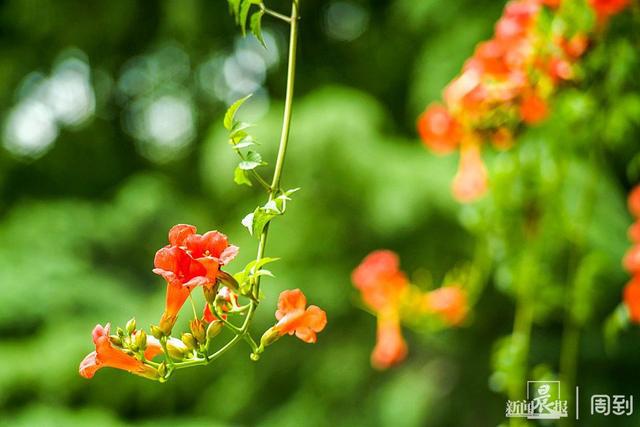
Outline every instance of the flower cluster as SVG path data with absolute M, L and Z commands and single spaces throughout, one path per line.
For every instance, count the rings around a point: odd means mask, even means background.
M 434 318 L 445 325 L 452 326 L 459 325 L 465 318 L 467 311 L 467 293 L 461 286 L 452 284 L 425 293 L 410 283 L 406 276 L 400 269 L 399 259 L 396 253 L 386 250 L 377 250 L 368 255 L 352 273 L 352 281 L 361 294 L 363 302 L 377 316 L 377 341 L 371 356 L 372 365 L 379 369 L 385 369 L 403 360 L 407 353 L 407 346 L 402 334 L 401 325 L 403 321 L 423 316 Z
M 150 327 L 150 336 L 143 330 L 137 329 L 135 319 L 131 319 L 124 329 L 118 327 L 115 334 L 110 333 L 110 323 L 105 326 L 97 325 L 92 332 L 95 350 L 84 358 L 79 367 L 80 376 L 91 379 L 97 370 L 103 367 L 118 368 L 149 379 L 164 381 L 177 368 L 206 364 L 230 346 L 225 344 L 218 352 L 211 353 L 215 338 L 225 326 L 234 334 L 233 343 L 245 339 L 252 349 L 252 359 L 257 360 L 266 347 L 284 335 L 294 334 L 304 342 L 315 343 L 317 333 L 323 330 L 327 322 L 325 312 L 316 306 L 306 307 L 306 298 L 299 289 L 285 291 L 281 293 L 275 315 L 277 323 L 263 334 L 259 346 L 251 337 L 248 330 L 249 321 L 258 302 L 250 285 L 258 277 L 267 272 L 260 267 L 272 260 L 264 258 L 251 263 L 242 272 L 232 276 L 222 270 L 238 254 L 238 247 L 229 244 L 227 237 L 218 231 L 210 231 L 201 235 L 193 225 L 178 224 L 169 230 L 169 244 L 156 252 L 153 272 L 163 277 L 166 283 L 166 295 L 165 308 L 158 324 Z M 171 335 L 180 311 L 196 287 L 202 287 L 205 303 L 201 317 L 196 316 L 196 309 L 193 305 L 194 317 L 189 323 L 190 330 L 177 338 Z M 230 322 L 232 316 L 244 317 L 243 327 L 239 327 Z M 155 356 L 165 356 L 162 362 L 154 361 Z M 249 303 L 242 305 L 241 298 L 249 299 Z
M 446 153 L 460 149 L 459 168 L 453 182 L 453 193 L 460 202 L 472 202 L 485 193 L 488 186 L 487 172 L 481 157 L 481 147 L 488 142 L 498 149 L 506 149 L 512 146 L 514 134 L 522 124 L 535 124 L 547 117 L 549 99 L 559 85 L 575 78 L 577 62 L 589 46 L 589 33 L 594 27 L 589 19 L 579 21 L 576 16 L 595 16 L 600 27 L 613 15 L 621 11 L 629 4 L 629 0 L 590 0 L 586 3 L 564 0 L 512 0 L 507 3 L 503 15 L 496 24 L 493 39 L 478 44 L 472 57 L 464 64 L 461 74 L 451 81 L 444 91 L 444 105 L 438 103 L 430 104 L 417 120 L 418 131 L 426 146 L 437 153 Z
M 640 185 L 637 185 L 630 193 L 628 197 L 628 208 L 635 220 L 628 230 L 628 236 L 633 245 L 626 253 L 623 260 L 623 265 L 633 278 L 627 284 L 624 289 L 623 294 L 624 303 L 627 308 L 630 320 L 635 323 L 640 323 Z

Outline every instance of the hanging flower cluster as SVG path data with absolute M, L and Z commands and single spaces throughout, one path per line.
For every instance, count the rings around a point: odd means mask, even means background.
M 268 8 L 265 3 L 252 0 L 228 0 L 229 10 L 245 35 L 248 25 L 253 35 L 264 45 L 261 29 L 263 17 L 267 15 L 285 22 L 290 28 L 289 58 L 282 130 L 272 178 L 267 181 L 259 169 L 267 164 L 256 149 L 257 141 L 247 130 L 253 125 L 238 120 L 235 115 L 251 94 L 236 101 L 226 111 L 223 121 L 230 147 L 239 156 L 233 182 L 244 187 L 257 183 L 266 191 L 267 202 L 247 214 L 241 222 L 258 242 L 256 258 L 233 276 L 223 270 L 238 254 L 238 247 L 229 244 L 228 237 L 216 230 L 198 234 L 195 226 L 182 224 L 172 227 L 168 234 L 169 244 L 156 252 L 153 273 L 165 278 L 166 286 L 165 308 L 157 325 L 150 325 L 149 332 L 137 328 L 135 319 L 131 319 L 124 329 L 118 327 L 113 335 L 109 324 L 96 326 L 93 331 L 95 350 L 85 357 L 79 368 L 80 375 L 90 379 L 102 367 L 118 368 L 149 379 L 165 382 L 176 369 L 208 364 L 240 341 L 245 341 L 251 350 L 251 360 L 258 360 L 266 348 L 285 335 L 295 335 L 305 343 L 315 343 L 319 332 L 325 328 L 327 321 L 326 313 L 316 305 L 307 306 L 306 296 L 298 288 L 280 293 L 274 325 L 264 332 L 258 344 L 249 331 L 254 314 L 263 296 L 260 286 L 262 276 L 274 276 L 263 267 L 278 259 L 266 257 L 265 251 L 270 221 L 285 214 L 290 197 L 299 189 L 283 189 L 280 185 L 289 138 L 291 123 L 299 15 L 298 0 L 291 0 L 291 15 L 287 16 Z M 173 332 L 179 315 L 188 298 L 191 302 L 194 317 L 189 322 L 189 331 L 181 334 L 179 338 Z M 197 287 L 202 289 L 205 303 L 202 309 L 197 309 L 192 294 Z M 226 342 L 216 338 L 224 328 L 233 336 Z
M 253 290 L 245 284 L 268 272 L 261 267 L 272 259 L 263 259 L 261 263 L 252 262 L 244 271 L 232 276 L 222 270 L 238 253 L 238 247 L 229 244 L 227 237 L 218 231 L 212 231 L 199 235 L 193 225 L 178 224 L 169 230 L 169 244 L 156 252 L 153 272 L 163 277 L 166 283 L 166 297 L 165 308 L 158 324 L 150 326 L 150 335 L 142 329 L 137 329 L 135 319 L 130 320 L 124 329 L 118 328 L 115 334 L 111 334 L 110 323 L 105 326 L 97 325 L 92 332 L 95 350 L 84 358 L 79 367 L 80 376 L 91 379 L 97 370 L 104 367 L 118 368 L 152 380 L 164 381 L 170 376 L 174 369 L 208 363 L 228 347 L 228 343 L 215 352 L 215 338 L 226 326 L 235 336 L 232 343 L 244 338 L 252 349 L 252 359 L 257 360 L 265 347 L 287 334 L 294 334 L 304 342 L 315 343 L 317 333 L 323 330 L 327 322 L 326 313 L 316 306 L 306 307 L 306 298 L 299 289 L 285 291 L 281 293 L 275 315 L 278 322 L 264 333 L 259 345 L 253 340 L 247 328 L 255 305 Z M 189 322 L 190 331 L 182 334 L 180 338 L 172 337 L 172 331 L 182 307 L 191 296 L 192 290 L 202 287 L 205 302 L 201 317 L 196 316 L 195 305 L 193 319 Z M 230 322 L 232 317 L 244 318 L 243 326 L 239 327 Z M 242 298 L 250 300 L 246 305 L 239 305 Z M 157 356 L 164 356 L 161 362 L 152 360 Z
M 628 236 L 633 245 L 626 253 L 623 260 L 623 265 L 632 277 L 625 287 L 623 293 L 623 299 L 629 315 L 629 319 L 634 323 L 640 323 L 640 185 L 637 185 L 630 193 L 628 197 L 628 208 L 635 220 L 628 230 Z
M 360 292 L 363 301 L 367 308 L 372 311 L 377 318 L 377 341 L 371 356 L 372 365 L 379 369 L 385 369 L 403 360 L 407 353 L 407 346 L 402 334 L 401 326 L 403 322 L 422 318 L 436 321 L 446 326 L 460 325 L 466 317 L 468 308 L 466 291 L 459 285 L 451 284 L 426 292 L 411 284 L 405 274 L 400 270 L 399 257 L 393 252 L 386 250 L 377 250 L 368 255 L 352 273 L 352 282 Z
M 628 6 L 630 0 L 591 0 L 587 2 L 563 0 L 512 0 L 507 3 L 503 15 L 496 24 L 493 39 L 478 44 L 472 57 L 465 63 L 461 73 L 444 90 L 444 105 L 438 103 L 430 104 L 418 120 L 417 127 L 423 143 L 437 154 L 460 150 L 459 168 L 453 182 L 453 194 L 460 202 L 471 202 L 484 194 L 488 187 L 487 172 L 481 156 L 481 147 L 488 142 L 498 149 L 507 149 L 512 146 L 514 134 L 522 124 L 535 124 L 545 119 L 549 110 L 549 99 L 559 85 L 575 78 L 577 62 L 588 47 L 590 33 L 594 27 L 593 21 L 597 20 L 600 27 L 612 16 Z M 596 19 L 575 18 L 588 16 Z

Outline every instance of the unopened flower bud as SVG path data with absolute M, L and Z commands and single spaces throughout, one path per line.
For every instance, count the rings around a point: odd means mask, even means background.
M 166 364 L 165 362 L 160 363 L 160 364 L 158 368 L 158 372 L 161 378 L 165 377 L 167 371 Z
M 184 356 L 188 353 L 189 349 L 186 344 L 182 341 L 176 338 L 169 338 L 166 343 L 167 350 L 169 355 L 172 359 L 176 359 L 180 360 L 184 358 Z
M 207 328 L 206 335 L 207 339 L 212 339 L 218 335 L 221 331 L 223 327 L 223 323 L 220 321 L 216 320 L 209 324 Z
M 136 328 L 136 323 L 135 318 L 131 318 L 126 324 L 126 327 L 125 327 L 127 334 L 131 335 L 135 330 Z
M 110 339 L 111 343 L 119 347 L 122 347 L 122 340 L 120 336 L 116 335 L 110 335 Z
M 277 341 L 281 336 L 280 332 L 276 329 L 273 327 L 269 329 L 262 335 L 261 340 L 261 347 L 265 347 L 270 345 Z
M 142 351 L 146 350 L 147 344 L 147 335 L 145 331 L 141 330 L 135 332 L 134 339 L 134 341 L 137 347 L 140 351 Z
M 124 337 L 125 334 L 123 329 L 121 327 L 117 327 L 116 331 L 117 335 L 121 338 Z
M 165 336 L 165 335 L 161 328 L 155 325 L 151 325 L 150 327 L 151 335 L 157 339 L 160 339 Z
M 198 342 L 205 342 L 206 338 L 206 335 L 203 322 L 199 319 L 193 319 L 190 323 L 190 329 L 193 336 Z
M 189 350 L 192 350 L 196 348 L 197 344 L 197 343 L 193 335 L 189 333 L 183 333 L 181 337 L 181 341 L 186 345 Z

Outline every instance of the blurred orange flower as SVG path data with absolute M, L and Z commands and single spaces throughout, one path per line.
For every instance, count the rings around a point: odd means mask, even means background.
M 630 4 L 630 0 L 589 0 L 589 4 L 593 7 L 600 22 L 608 19 L 609 17 L 618 13 L 628 6 Z
M 458 171 L 455 177 L 452 185 L 455 198 L 463 203 L 474 201 L 483 195 L 487 190 L 488 184 L 487 171 L 481 156 L 480 149 L 477 144 L 469 144 L 462 147 Z
M 627 202 L 630 213 L 636 218 L 640 218 L 640 185 L 636 185 L 631 191 L 628 196 Z
M 424 295 L 424 306 L 426 311 L 437 314 L 447 324 L 452 326 L 459 325 L 464 319 L 468 311 L 467 292 L 458 285 L 448 285 L 429 292 Z
M 628 310 L 631 321 L 635 323 L 640 323 L 640 278 L 634 277 L 626 286 L 624 289 L 623 296 L 624 302 Z
M 377 341 L 374 349 L 371 355 L 371 363 L 377 369 L 386 369 L 404 360 L 407 354 L 407 345 L 402 335 L 399 317 L 396 310 L 391 310 L 385 313 L 381 313 L 378 317 L 377 336 Z
M 462 134 L 460 126 L 450 114 L 446 108 L 437 104 L 432 104 L 426 110 L 418 119 L 418 130 L 425 144 L 431 148 L 434 152 L 441 153 L 445 153 L 454 150 L 460 142 Z
M 636 221 L 629 227 L 628 232 L 628 236 L 630 240 L 634 243 L 640 243 L 640 221 Z
M 361 292 L 364 302 L 374 310 L 379 311 L 391 306 L 395 306 L 399 301 L 400 296 L 408 287 L 408 281 L 405 275 L 399 268 L 399 260 L 398 255 L 391 251 L 387 250 L 378 250 L 369 254 L 352 273 L 352 281 L 356 287 Z
M 633 274 L 640 273 L 640 244 L 635 244 L 632 248 L 628 250 L 623 259 L 623 266 L 629 273 Z
M 528 124 L 535 124 L 540 122 L 545 119 L 548 114 L 548 109 L 546 101 L 534 93 L 524 96 L 520 105 L 520 114 L 523 121 Z
M 80 375 L 88 379 L 92 378 L 97 370 L 106 367 L 110 367 L 124 370 L 137 375 L 152 379 L 157 379 L 159 375 L 157 371 L 151 367 L 120 349 L 113 346 L 109 338 L 110 328 L 110 323 L 105 326 L 96 325 L 92 333 L 94 343 L 96 350 L 85 357 L 80 364 L 79 371 Z M 144 354 L 146 359 L 150 360 L 156 355 L 162 352 L 160 345 L 153 337 L 147 337 L 147 347 Z
M 274 328 L 280 335 L 290 334 L 291 335 L 295 334 L 301 340 L 308 343 L 315 343 L 317 340 L 317 334 L 323 330 L 327 323 L 327 319 L 325 311 L 316 306 L 312 305 L 306 308 L 307 301 L 305 296 L 300 289 L 282 291 L 279 297 L 278 306 L 275 316 L 278 322 Z

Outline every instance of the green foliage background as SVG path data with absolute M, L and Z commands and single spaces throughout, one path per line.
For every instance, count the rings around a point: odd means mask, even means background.
M 0 426 L 238 425 L 285 426 L 490 426 L 504 422 L 505 396 L 496 390 L 495 342 L 510 333 L 513 319 L 512 282 L 527 271 L 514 267 L 528 250 L 526 240 L 513 233 L 532 199 L 545 208 L 535 264 L 541 272 L 535 278 L 536 311 L 530 364 L 556 372 L 565 310 L 577 310 L 583 325 L 577 379 L 584 393 L 633 394 L 637 389 L 638 331 L 622 332 L 616 348 L 606 349 L 602 330 L 604 319 L 617 307 L 626 277 L 619 262 L 628 246 L 625 229 L 631 222 L 625 206 L 626 191 L 640 179 L 640 157 L 636 157 L 640 115 L 637 17 L 619 17 L 585 61 L 584 79 L 558 96 L 551 119 L 524 135 L 517 149 L 488 156 L 494 192 L 478 206 L 462 208 L 449 195 L 457 156 L 437 157 L 424 150 L 414 133 L 414 119 L 456 73 L 477 42 L 489 37 L 504 4 L 497 1 L 353 0 L 368 16 L 367 30 L 353 41 L 333 40 L 326 32 L 327 1 L 303 0 L 297 88 L 292 137 L 283 186 L 300 188 L 284 217 L 274 221 L 267 254 L 284 259 L 271 268 L 278 278 L 265 280 L 266 301 L 260 306 L 254 332 L 271 325 L 277 296 L 282 289 L 301 287 L 312 302 L 326 309 L 330 322 L 314 347 L 289 338 L 270 348 L 256 364 L 240 344 L 210 367 L 180 371 L 164 386 L 111 370 L 102 370 L 91 382 L 78 377 L 77 364 L 91 349 L 90 332 L 95 323 L 123 324 L 134 314 L 141 326 L 157 321 L 163 305 L 164 283 L 150 272 L 155 251 L 165 243 L 168 227 L 180 222 L 225 232 L 242 250 L 230 269 L 242 267 L 255 254 L 255 243 L 239 223 L 262 199 L 258 188 L 237 187 L 232 180 L 235 161 L 221 123 L 225 104 L 204 101 L 194 87 L 195 65 L 213 52 L 229 52 L 238 34 L 223 2 L 201 0 L 84 2 L 73 0 L 7 1 L 0 6 L 0 105 L 5 118 L 18 97 L 20 81 L 33 70 L 48 73 L 57 58 L 71 47 L 85 53 L 96 89 L 96 115 L 82 127 L 62 130 L 52 149 L 36 160 L 25 160 L 0 150 Z M 352 269 L 371 250 L 387 247 L 400 253 L 404 270 L 421 278 L 427 270 L 438 284 L 447 271 L 471 259 L 479 241 L 496 247 L 491 277 L 466 327 L 434 334 L 407 333 L 411 352 L 405 364 L 383 373 L 372 370 L 368 359 L 375 340 L 375 320 L 359 308 L 349 277 Z M 187 155 L 159 164 L 144 158 L 123 126 L 123 108 L 116 92 L 99 91 L 102 82 L 113 82 L 128 59 L 174 45 L 190 59 L 185 89 L 196 93 L 197 134 Z M 285 64 L 282 60 L 268 73 L 267 86 L 274 99 L 255 131 L 266 159 L 274 158 L 280 123 Z M 567 296 L 568 277 L 580 268 L 587 271 L 576 295 Z M 284 41 L 287 28 L 266 20 L 263 26 Z M 633 418 L 611 417 L 606 425 L 635 425 Z M 587 221 L 580 195 L 592 190 Z M 576 241 L 578 264 L 565 264 Z M 599 426 L 602 419 L 586 418 L 583 425 Z M 287 10 L 286 0 L 272 3 L 274 9 Z M 171 86 L 171 77 L 159 85 Z

